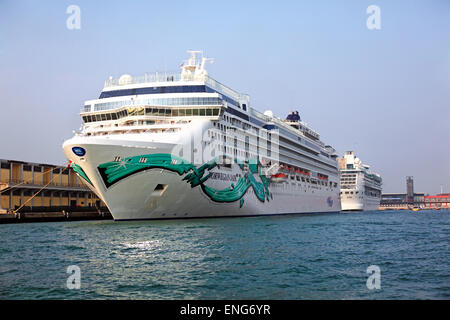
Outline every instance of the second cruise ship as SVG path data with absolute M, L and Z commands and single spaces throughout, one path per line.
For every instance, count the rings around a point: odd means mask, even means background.
M 286 119 L 277 118 L 270 110 L 262 113 L 250 107 L 250 97 L 233 90 L 210 77 L 205 68 L 208 59 L 201 56 L 201 52 L 189 51 L 190 57 L 181 67 L 181 72 L 173 74 L 156 73 L 138 77 L 123 75 L 118 80 L 111 78 L 107 80 L 99 98 L 86 101 L 81 114 L 83 122 L 81 130 L 63 144 L 63 149 L 73 168 L 109 208 L 115 220 L 159 219 L 176 218 L 245 216 L 275 214 L 326 212 L 338 212 L 341 208 L 339 194 L 339 175 L 336 150 L 321 141 L 319 134 L 301 120 L 298 112 L 291 112 Z
M 341 176 L 341 190 L 340 192 L 342 211 L 353 211 L 378 210 L 381 198 L 382 180 L 379 174 L 371 172 L 369 166 L 362 163 L 360 159 L 355 157 L 354 151 L 347 151 L 343 158 L 338 158 Z

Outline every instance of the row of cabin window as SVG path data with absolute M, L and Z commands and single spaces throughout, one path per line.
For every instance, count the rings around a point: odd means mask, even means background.
M 117 112 L 83 116 L 83 121 L 86 123 L 99 121 L 116 120 L 124 117 L 131 116 L 140 116 L 144 115 L 159 116 L 171 117 L 188 116 L 218 116 L 220 112 L 220 108 L 183 108 L 179 109 L 165 108 L 149 108 L 140 107 L 136 108 L 131 108 Z
M 203 105 L 221 105 L 223 101 L 219 98 L 215 97 L 184 97 L 180 98 L 142 98 L 135 100 L 134 104 L 158 105 L 163 106 L 180 106 Z M 132 103 L 129 99 L 121 101 L 116 101 L 104 103 L 99 103 L 94 105 L 94 111 L 108 110 L 132 104 Z M 84 108 L 85 112 L 91 111 L 91 106 L 87 104 Z

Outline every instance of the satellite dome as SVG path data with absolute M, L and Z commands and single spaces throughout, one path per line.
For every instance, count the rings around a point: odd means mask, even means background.
M 265 116 L 272 117 L 273 119 L 273 112 L 270 110 L 266 110 L 264 113 Z
M 132 80 L 132 76 L 127 74 L 122 75 L 119 79 L 119 85 L 122 85 L 131 84 Z

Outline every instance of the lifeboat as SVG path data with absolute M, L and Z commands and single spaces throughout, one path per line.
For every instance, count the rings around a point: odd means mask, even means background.
M 279 173 L 280 172 L 287 174 L 289 173 L 289 170 L 287 166 L 283 165 L 281 165 L 279 169 Z
M 271 180 L 273 182 L 283 182 L 287 180 L 287 175 L 283 173 L 276 173 L 278 174 L 272 175 Z

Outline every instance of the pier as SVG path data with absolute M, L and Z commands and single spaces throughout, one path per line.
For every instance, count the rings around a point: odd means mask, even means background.
M 68 208 L 69 212 L 64 210 L 59 212 L 43 212 L 45 211 L 37 212 L 28 212 L 6 213 L 0 214 L 0 224 L 11 223 L 38 222 L 57 222 L 70 221 L 93 220 L 111 220 L 112 217 L 109 211 L 85 210 L 81 211 L 73 210 L 75 208 Z
M 105 219 L 112 219 L 111 215 L 103 202 L 90 190 L 82 179 L 68 166 L 60 166 L 11 160 L 0 159 L 0 223 L 32 222 L 45 221 L 63 221 Z

